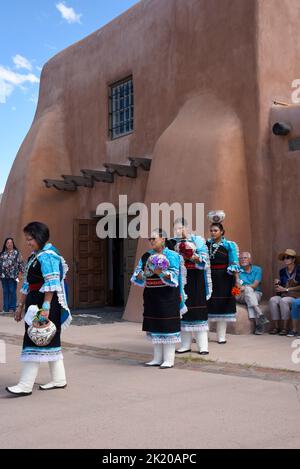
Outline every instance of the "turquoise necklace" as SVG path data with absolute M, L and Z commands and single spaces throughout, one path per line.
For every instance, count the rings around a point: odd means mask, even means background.
M 213 243 L 213 240 L 211 240 L 209 248 L 209 255 L 210 259 L 215 259 L 215 256 L 220 247 L 222 243 L 223 239 L 220 239 L 222 240 L 218 243 Z

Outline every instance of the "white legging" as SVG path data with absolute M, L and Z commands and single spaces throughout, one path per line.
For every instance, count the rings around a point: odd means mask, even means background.
M 222 342 L 226 341 L 226 336 L 227 322 L 225 321 L 217 321 L 216 331 L 217 333 L 217 338 L 218 342 Z

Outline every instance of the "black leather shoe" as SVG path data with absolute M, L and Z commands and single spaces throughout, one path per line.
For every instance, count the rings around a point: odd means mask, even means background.
M 219 341 L 218 344 L 225 344 L 228 342 L 226 341 Z
M 203 351 L 198 353 L 201 355 L 207 355 L 210 353 L 207 351 Z
M 175 353 L 178 354 L 188 353 L 192 351 L 190 348 L 189 350 L 181 351 L 176 350 Z

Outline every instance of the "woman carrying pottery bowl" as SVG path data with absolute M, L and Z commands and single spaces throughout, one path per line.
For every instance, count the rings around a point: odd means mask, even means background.
M 64 281 L 68 268 L 63 258 L 58 251 L 49 241 L 50 236 L 49 229 L 45 224 L 38 222 L 33 222 L 24 227 L 24 232 L 27 244 L 33 252 L 28 261 L 25 272 L 24 281 L 20 294 L 20 300 L 15 315 L 15 320 L 19 323 L 22 319 L 24 307 L 27 312 L 25 319 L 25 332 L 21 356 L 22 368 L 20 380 L 16 386 L 5 388 L 9 393 L 18 396 L 26 396 L 31 394 L 38 371 L 40 362 L 48 362 L 52 379 L 48 384 L 40 386 L 41 391 L 67 387 L 61 344 L 61 331 L 71 323 L 71 314 L 67 303 L 64 286 Z M 56 332 L 50 343 L 45 346 L 40 346 L 31 340 L 30 333 L 33 317 L 30 318 L 30 311 L 34 310 L 35 305 L 39 311 L 39 320 L 46 322 L 50 321 L 56 326 Z
M 174 365 L 176 344 L 180 342 L 180 315 L 187 310 L 184 301 L 183 279 L 182 275 L 183 261 L 182 257 L 177 253 L 166 246 L 167 242 L 166 235 L 162 230 L 158 229 L 152 233 L 150 240 L 151 249 L 142 256 L 135 270 L 131 279 L 132 283 L 144 288 L 144 297 L 143 329 L 152 342 L 154 349 L 154 358 L 145 366 L 158 366 L 162 369 L 172 368 Z

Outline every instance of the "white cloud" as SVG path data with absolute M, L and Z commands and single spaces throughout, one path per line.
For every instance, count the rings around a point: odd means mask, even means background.
M 5 104 L 8 97 L 12 94 L 14 88 L 15 87 L 10 84 L 6 83 L 3 79 L 0 78 L 0 104 Z
M 0 103 L 5 104 L 8 97 L 11 95 L 15 88 L 17 86 L 24 90 L 24 83 L 36 84 L 40 83 L 39 82 L 39 78 L 32 73 L 24 74 L 17 73 L 7 68 L 0 65 Z
M 36 66 L 36 68 L 40 73 L 42 71 L 42 67 L 38 66 Z
M 14 113 L 17 109 L 14 105 L 11 109 Z
M 26 69 L 30 71 L 32 71 L 32 66 L 29 60 L 22 56 L 18 54 L 17 55 L 13 57 L 13 61 L 17 69 Z
M 4 67 L 0 65 L 0 79 L 1 79 L 13 85 L 20 85 L 26 82 L 35 83 L 39 83 L 39 78 L 37 77 L 33 74 L 24 74 L 16 73 L 7 68 Z
M 66 20 L 69 24 L 76 23 L 81 23 L 81 20 L 82 14 L 77 14 L 73 8 L 72 7 L 68 7 L 62 2 L 56 4 L 56 7 L 61 14 L 62 18 Z

